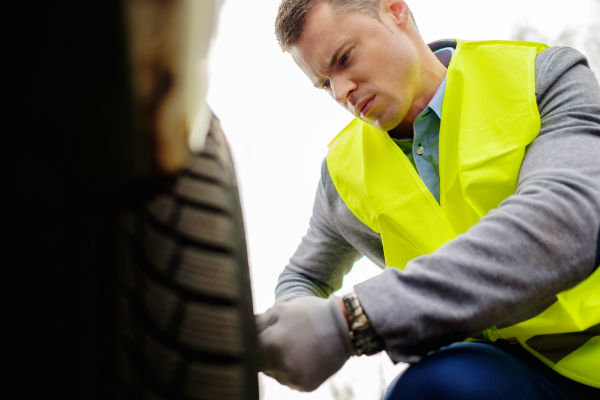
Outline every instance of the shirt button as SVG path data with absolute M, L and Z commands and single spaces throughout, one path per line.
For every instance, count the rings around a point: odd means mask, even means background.
M 424 147 L 421 145 L 419 146 L 418 146 L 416 151 L 418 155 L 423 155 L 425 151 Z

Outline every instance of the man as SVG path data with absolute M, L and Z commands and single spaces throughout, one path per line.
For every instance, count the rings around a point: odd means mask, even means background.
M 597 394 L 600 383 L 600 274 L 597 241 L 600 207 L 600 89 L 583 56 L 574 50 L 529 43 L 448 41 L 428 47 L 421 38 L 408 7 L 402 0 L 283 0 L 276 22 L 277 38 L 316 87 L 327 89 L 333 98 L 357 117 L 332 142 L 323 169 L 308 233 L 279 279 L 276 306 L 257 317 L 262 371 L 299 390 L 313 390 L 342 366 L 349 356 L 387 351 L 393 361 L 412 364 L 392 385 L 385 398 L 473 398 L 478 397 L 559 398 Z M 386 270 L 361 284 L 341 299 L 333 295 L 356 259 L 365 255 Z

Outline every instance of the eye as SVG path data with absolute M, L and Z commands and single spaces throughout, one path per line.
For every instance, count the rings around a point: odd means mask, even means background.
M 344 65 L 347 63 L 350 55 L 351 50 L 348 50 L 340 57 L 339 64 L 343 66 Z
M 331 81 L 327 80 L 326 81 L 325 80 L 321 86 L 322 89 L 328 90 L 330 86 L 330 82 Z

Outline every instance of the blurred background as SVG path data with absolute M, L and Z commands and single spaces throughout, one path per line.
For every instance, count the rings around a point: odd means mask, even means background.
M 246 227 L 255 313 L 263 312 L 273 304 L 277 277 L 306 231 L 322 163 L 329 141 L 353 118 L 323 92 L 313 88 L 288 54 L 281 51 L 275 39 L 274 26 L 279 0 L 225 0 L 212 50 L 209 67 L 211 75 L 208 97 L 209 103 L 218 117 L 229 140 L 237 170 Z M 569 3 L 558 0 L 505 0 L 497 3 L 472 0 L 406 0 L 412 10 L 421 33 L 427 42 L 447 38 L 471 40 L 500 39 L 520 39 L 574 47 L 586 54 L 596 74 L 600 77 L 600 0 L 581 0 Z M 353 358 L 334 376 L 317 390 L 309 394 L 297 392 L 280 385 L 272 379 L 260 373 L 261 400 L 322 399 L 379 399 L 384 389 L 405 366 L 392 364 L 385 353 L 371 357 Z M 353 285 L 378 273 L 378 267 L 363 259 L 358 262 L 345 280 L 341 293 L 349 291 Z

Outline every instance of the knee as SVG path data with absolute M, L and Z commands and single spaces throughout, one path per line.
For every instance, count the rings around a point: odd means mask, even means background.
M 464 400 L 485 398 L 490 399 L 506 399 L 506 388 L 497 377 L 502 374 L 497 370 L 506 368 L 484 349 L 480 349 L 476 346 L 469 348 L 451 348 L 443 350 L 424 358 L 421 362 L 410 367 L 392 383 L 384 400 L 409 399 L 459 399 Z
M 438 365 L 434 368 L 430 365 L 425 366 L 418 364 L 409 368 L 391 385 L 389 390 L 390 396 L 384 400 L 410 399 L 420 399 L 424 400 L 429 399 L 441 400 L 448 399 L 457 399 L 466 400 L 473 399 L 490 398 L 487 389 L 484 394 L 481 391 L 481 384 L 476 382 L 457 371 L 453 369 Z

